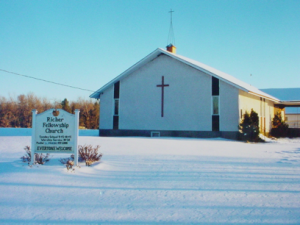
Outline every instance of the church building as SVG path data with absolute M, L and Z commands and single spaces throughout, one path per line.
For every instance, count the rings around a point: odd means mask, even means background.
M 272 126 L 272 120 L 276 110 L 280 110 L 276 105 L 283 105 L 280 100 L 254 87 L 239 80 L 232 76 L 199 62 L 177 54 L 175 46 L 169 45 L 166 50 L 159 48 L 154 51 L 115 78 L 95 92 L 89 96 L 100 100 L 100 117 L 99 136 L 159 136 L 182 137 L 222 137 L 237 140 L 239 131 L 238 126 L 244 113 L 253 110 L 259 114 L 261 132 L 268 133 Z

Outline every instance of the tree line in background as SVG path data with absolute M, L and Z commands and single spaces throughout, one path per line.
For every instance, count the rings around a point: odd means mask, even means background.
M 16 127 L 27 128 L 31 127 L 32 123 L 32 110 L 35 109 L 40 113 L 52 108 L 58 108 L 63 109 L 68 112 L 74 114 L 75 109 L 80 109 L 80 119 L 79 124 L 81 128 L 92 129 L 98 129 L 99 125 L 99 113 L 100 109 L 99 105 L 99 101 L 85 100 L 80 98 L 74 102 L 73 101 L 69 102 L 66 98 L 62 102 L 56 101 L 52 103 L 46 98 L 39 98 L 30 92 L 29 94 L 25 95 L 20 95 L 15 99 L 11 97 L 7 98 L 0 96 L 0 127 Z

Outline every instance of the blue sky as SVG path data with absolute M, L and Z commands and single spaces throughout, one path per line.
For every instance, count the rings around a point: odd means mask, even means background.
M 259 88 L 285 88 L 300 87 L 300 0 L 273 1 L 255 0 L 242 0 L 188 1 L 184 0 L 148 1 L 135 0 L 113 1 L 70 1 L 58 0 L 46 1 L 0 0 L 0 69 L 6 70 L 43 79 L 91 90 L 96 90 L 160 46 L 164 49 L 167 44 L 170 16 L 168 12 L 171 8 L 175 11 L 173 15 L 173 24 L 177 50 L 178 54 L 194 59 L 234 76 L 241 80 Z M 0 96 L 14 96 L 31 92 L 40 97 L 46 97 L 52 100 L 61 100 L 65 98 L 75 100 L 79 97 L 87 99 L 91 92 L 84 91 L 58 86 L 6 73 L 0 71 Z

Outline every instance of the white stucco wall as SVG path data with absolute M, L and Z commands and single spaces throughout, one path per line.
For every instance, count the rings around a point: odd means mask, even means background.
M 194 131 L 198 130 L 205 131 L 211 131 L 211 77 L 196 70 L 165 55 L 162 55 L 132 74 L 121 80 L 120 91 L 120 129 L 157 130 L 189 130 Z M 169 87 L 165 87 L 164 104 L 164 117 L 161 117 L 161 88 L 155 86 L 162 83 L 162 76 L 164 76 L 165 84 L 169 84 Z
M 239 109 L 238 104 L 239 100 L 239 91 L 237 88 L 222 81 L 219 82 L 220 94 L 220 131 L 238 131 L 239 117 Z
M 241 109 L 243 115 L 247 110 L 250 114 L 252 108 L 255 112 L 259 113 L 258 114 L 260 119 L 260 128 L 261 126 L 261 119 L 265 117 L 266 122 L 265 123 L 266 128 L 266 132 L 270 132 L 270 131 L 272 127 L 272 120 L 274 117 L 274 103 L 271 101 L 266 99 L 266 100 L 261 102 L 260 97 L 249 94 L 241 90 L 239 92 L 239 107 L 240 119 L 241 117 Z
M 100 96 L 100 123 L 100 129 L 112 129 L 113 127 L 113 96 L 114 92 L 113 89 L 113 85 L 106 90 Z

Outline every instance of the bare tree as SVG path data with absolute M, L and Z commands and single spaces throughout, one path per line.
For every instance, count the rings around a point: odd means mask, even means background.
M 74 114 L 75 109 L 80 109 L 80 126 L 90 129 L 98 129 L 99 121 L 99 112 L 100 106 L 99 101 L 85 100 L 81 98 L 74 102 L 68 102 L 66 98 L 62 101 L 55 100 L 52 104 L 47 98 L 39 98 L 32 93 L 25 95 L 20 95 L 15 98 L 11 97 L 7 99 L 4 97 L 0 96 L 0 127 L 31 127 L 32 119 L 32 110 L 37 109 L 39 113 L 47 110 L 51 108 L 62 108 Z

